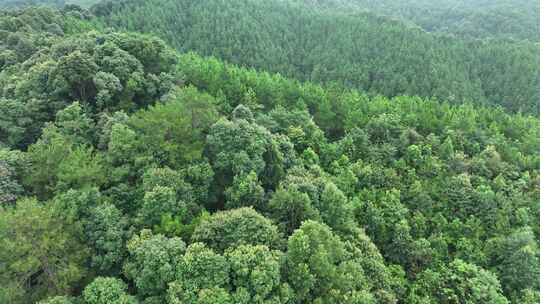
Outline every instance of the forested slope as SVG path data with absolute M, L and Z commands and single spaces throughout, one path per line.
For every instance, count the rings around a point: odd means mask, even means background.
M 480 39 L 487 38 L 508 38 L 520 40 L 540 41 L 540 2 L 525 0 L 475 0 L 471 1 L 455 0 L 370 0 L 321 0 L 321 4 L 327 6 L 353 8 L 367 10 L 412 22 L 428 31 L 454 34 L 460 36 Z
M 60 12 L 40 8 L 2 14 L 1 18 L 3 46 L 0 89 L 0 303 L 94 304 L 111 303 L 295 303 L 469 303 L 538 303 L 540 299 L 540 254 L 537 241 L 540 231 L 540 119 L 469 104 L 458 105 L 415 97 L 369 97 L 365 92 L 292 80 L 279 75 L 247 69 L 191 53 L 179 54 L 155 37 L 98 30 L 88 15 L 73 8 Z
M 211 55 L 235 64 L 280 73 L 287 76 L 319 83 L 335 82 L 365 91 L 372 95 L 381 94 L 386 96 L 411 95 L 431 97 L 457 104 L 468 101 L 480 104 L 500 105 L 514 112 L 540 113 L 540 46 L 531 43 L 499 40 L 475 41 L 430 34 L 418 28 L 407 27 L 402 22 L 366 13 L 317 9 L 300 1 L 252 0 L 211 1 L 165 0 L 129 0 L 98 5 L 93 9 L 103 22 L 118 29 L 154 33 L 170 43 L 181 52 L 195 51 L 203 55 Z
M 0 1 L 0 8 L 17 8 L 22 7 L 39 5 L 53 7 L 59 7 L 64 5 L 66 1 L 62 0 L 2 0 L 4 1 Z
M 76 5 L 87 8 L 99 2 L 101 0 L 0 0 L 0 9 L 15 9 L 34 6 L 41 6 L 61 8 L 69 4 Z

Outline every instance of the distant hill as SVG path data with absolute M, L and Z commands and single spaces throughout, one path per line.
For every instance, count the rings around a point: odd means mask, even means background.
M 257 0 L 201 1 L 177 0 L 131 0 L 118 2 L 105 2 L 94 7 L 94 11 L 104 23 L 117 29 L 153 33 L 166 40 L 182 52 L 195 51 L 203 55 L 212 55 L 236 64 L 279 73 L 302 80 L 323 83 L 334 82 L 366 91 L 373 95 L 382 94 L 387 96 L 414 95 L 433 97 L 455 103 L 470 101 L 478 103 L 500 105 L 512 111 L 522 111 L 528 113 L 540 113 L 540 46 L 531 43 L 502 40 L 492 41 L 470 41 L 466 39 L 430 34 L 420 28 L 408 26 L 401 21 L 354 10 L 315 9 L 355 4 L 351 2 Z
M 331 0 L 323 0 L 315 1 L 305 0 L 329 7 L 353 7 L 397 18 L 414 23 L 428 31 L 435 32 L 449 33 L 464 37 L 475 38 L 510 38 L 520 40 L 524 39 L 534 41 L 540 41 L 540 1 L 512 0 L 476 0 L 472 1 L 454 0 Z
M 62 7 L 68 4 L 73 4 L 78 5 L 82 7 L 89 7 L 99 2 L 101 0 L 2 0 L 0 3 L 0 8 L 16 8 L 34 6 Z
M 0 8 L 14 8 L 32 6 L 41 6 L 60 7 L 66 4 L 66 0 L 2 0 L 4 1 L 0 1 Z

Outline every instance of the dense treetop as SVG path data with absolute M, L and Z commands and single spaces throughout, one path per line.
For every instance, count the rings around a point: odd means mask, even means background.
M 61 12 L 39 7 L 3 13 L 0 17 L 1 39 L 0 109 L 0 303 L 84 304 L 127 303 L 205 304 L 216 303 L 313 304 L 538 303 L 540 299 L 540 119 L 474 103 L 405 96 L 387 97 L 335 84 L 322 86 L 192 53 L 178 53 L 161 40 L 149 34 L 121 33 L 105 28 L 85 10 L 69 6 Z M 244 56 L 263 50 L 246 35 Z M 455 42 L 417 32 L 416 36 L 437 41 Z M 235 1 L 214 1 L 226 11 Z M 401 33 L 399 23 L 386 30 Z M 293 70 L 300 68 L 283 61 L 283 66 Z M 282 13 L 296 14 L 293 5 Z M 451 79 L 433 78 L 443 84 Z M 354 22 L 353 18 L 333 22 Z M 231 48 L 231 56 L 241 56 Z M 195 45 L 195 38 L 184 43 Z

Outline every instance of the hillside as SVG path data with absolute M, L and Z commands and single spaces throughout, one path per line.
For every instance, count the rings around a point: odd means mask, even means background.
M 53 7 L 60 8 L 66 5 L 71 4 L 76 5 L 87 8 L 101 1 L 99 0 L 0 0 L 0 9 L 14 9 L 26 7 L 37 6 Z
M 499 105 L 511 111 L 533 114 L 540 114 L 540 46 L 531 43 L 500 40 L 474 41 L 430 34 L 418 28 L 405 26 L 402 22 L 365 13 L 318 9 L 298 2 L 269 0 L 194 1 L 182 0 L 130 0 L 94 6 L 94 11 L 104 23 L 119 30 L 137 31 L 154 34 L 164 39 L 181 52 L 194 51 L 203 55 L 211 55 L 238 65 L 274 72 L 301 80 L 322 83 L 334 82 L 368 92 L 372 96 L 379 94 L 386 96 L 413 95 L 432 97 L 455 104 L 470 102 L 487 105 Z
M 324 86 L 233 65 L 217 58 L 188 53 L 181 54 L 153 35 L 100 30 L 93 17 L 73 7 L 60 11 L 32 8 L 0 15 L 2 47 L 0 85 L 0 303 L 81 304 L 137 303 L 196 304 L 224 303 L 307 304 L 317 303 L 368 304 L 500 303 L 531 304 L 540 302 L 540 224 L 540 119 L 468 103 L 462 104 L 405 96 L 389 98 L 339 86 Z
M 479 0 L 469 1 L 447 0 L 397 0 L 352 0 L 340 2 L 328 0 L 327 6 L 343 6 L 366 10 L 390 16 L 414 23 L 428 31 L 433 32 L 451 33 L 459 36 L 479 39 L 488 38 L 507 38 L 540 42 L 540 2 L 536 1 L 516 0 Z

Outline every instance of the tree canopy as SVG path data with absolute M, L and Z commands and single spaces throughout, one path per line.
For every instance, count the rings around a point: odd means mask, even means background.
M 540 118 L 470 102 L 378 92 L 337 84 L 319 84 L 251 68 L 194 53 L 179 53 L 159 38 L 148 34 L 118 32 L 101 27 L 105 17 L 96 17 L 82 8 L 66 6 L 62 11 L 43 7 L 1 12 L 0 19 L 1 54 L 0 87 L 0 303 L 87 304 L 155 304 L 257 303 L 261 304 L 460 303 L 537 303 L 540 298 L 540 225 Z M 263 3 L 280 26 L 308 28 L 324 15 L 317 8 L 308 19 L 303 4 L 234 0 L 213 2 L 233 25 L 248 11 Z M 256 60 L 247 32 L 239 53 L 229 48 L 230 55 Z M 451 46 L 458 42 L 417 31 L 418 37 L 430 37 L 429 48 L 437 49 L 439 39 Z M 355 17 L 324 17 L 353 31 Z M 414 75 L 453 86 L 456 82 L 417 71 Z M 228 36 L 230 26 L 220 31 L 200 25 L 195 36 L 207 32 Z M 383 27 L 380 33 L 410 33 L 395 22 L 395 29 Z M 348 64 L 332 63 L 332 67 L 349 76 Z M 292 71 L 303 67 L 273 58 Z M 189 2 L 204 12 L 209 1 Z M 122 10 L 142 0 L 119 4 Z M 326 35 L 335 50 L 340 44 L 331 41 L 336 36 Z M 486 43 L 504 52 L 505 45 Z M 107 4 L 94 9 L 118 9 Z M 289 49 L 301 57 L 304 49 Z M 447 92 L 464 93 L 457 86 Z M 185 40 L 186 51 L 195 40 Z M 400 42 L 421 46 L 406 38 Z M 305 45 L 317 44 L 306 36 Z M 265 46 L 272 53 L 277 43 Z M 312 23 L 286 23 L 305 19 Z M 394 58 L 394 64 L 411 65 Z M 251 33 L 265 34 L 254 26 Z M 441 58 L 445 66 L 458 67 Z M 158 21 L 149 14 L 147 23 Z M 226 14 L 235 10 L 237 19 Z M 173 2 L 164 1 L 162 10 Z

